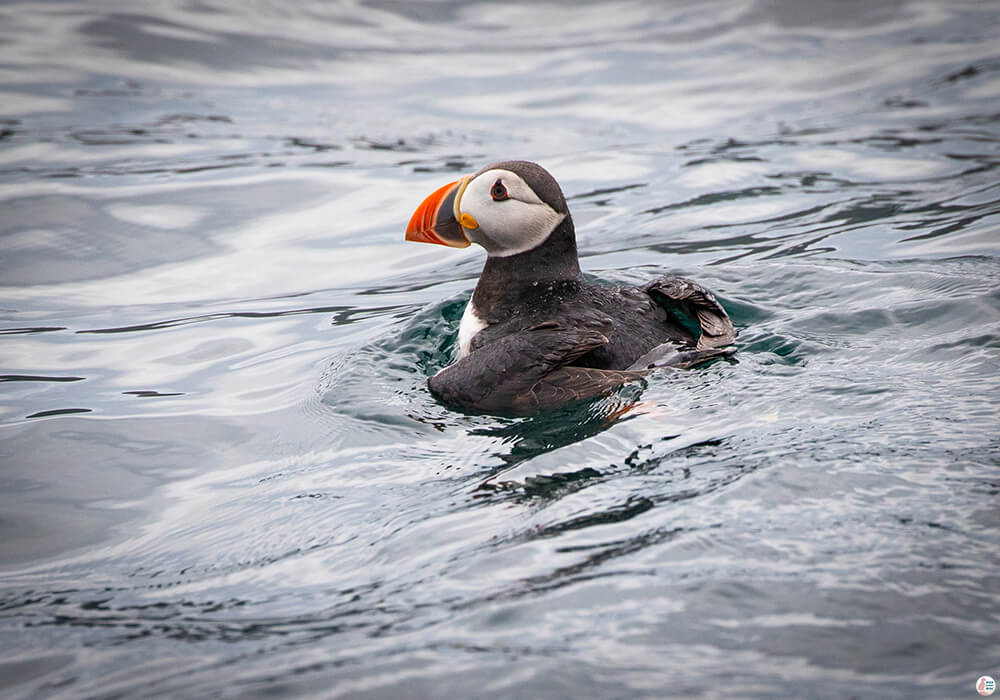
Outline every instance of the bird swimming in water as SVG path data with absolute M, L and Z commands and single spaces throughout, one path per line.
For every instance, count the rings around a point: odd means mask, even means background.
M 734 352 L 735 331 L 727 313 L 707 288 L 680 277 L 660 277 L 640 287 L 613 287 L 587 282 L 580 269 L 573 222 L 560 186 L 544 168 L 529 161 L 502 161 L 441 187 L 425 199 L 413 214 L 406 231 L 406 240 L 463 248 L 475 242 L 487 251 L 487 260 L 472 297 L 465 309 L 458 335 L 459 359 L 427 380 L 432 393 L 444 403 L 468 411 L 512 415 L 531 415 L 579 400 L 602 396 L 658 367 L 689 367 Z M 701 329 L 697 336 L 678 317 L 682 316 Z

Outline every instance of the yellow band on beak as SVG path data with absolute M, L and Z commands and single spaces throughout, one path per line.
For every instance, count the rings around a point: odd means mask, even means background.
M 453 204 L 453 213 L 455 218 L 463 228 L 471 230 L 478 228 L 478 223 L 472 215 L 465 213 L 461 213 L 460 208 L 461 198 L 471 179 L 471 176 L 466 176 L 460 180 Z

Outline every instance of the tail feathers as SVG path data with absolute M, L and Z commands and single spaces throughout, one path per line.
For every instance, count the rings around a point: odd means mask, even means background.
M 675 344 L 665 343 L 654 348 L 642 356 L 626 369 L 629 371 L 642 371 L 665 367 L 687 369 L 719 357 L 724 357 L 734 354 L 737 350 L 734 346 L 685 349 L 679 349 Z

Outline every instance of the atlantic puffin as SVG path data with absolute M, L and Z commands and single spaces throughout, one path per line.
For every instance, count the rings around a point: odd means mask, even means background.
M 660 277 L 640 287 L 607 286 L 586 281 L 580 268 L 573 222 L 563 193 L 554 178 L 537 163 L 516 160 L 491 163 L 476 173 L 438 188 L 419 205 L 408 224 L 404 239 L 460 248 L 476 243 L 487 251 L 486 263 L 462 318 L 458 334 L 458 359 L 427 380 L 431 393 L 442 402 L 465 411 L 516 416 L 531 415 L 577 401 L 605 395 L 661 366 L 690 367 L 734 351 L 735 330 L 727 313 L 711 292 L 695 282 L 680 277 Z

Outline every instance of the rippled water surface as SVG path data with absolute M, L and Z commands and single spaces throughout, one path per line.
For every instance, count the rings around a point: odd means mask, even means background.
M 0 693 L 5 697 L 199 697 L 310 694 L 326 697 L 808 697 L 971 698 L 979 674 L 1000 675 L 1000 428 L 1000 10 L 994 2 L 400 3 L 74 2 L 33 0 L 0 4 Z M 402 242 L 406 220 L 423 197 L 439 185 L 505 157 L 538 160 L 562 182 L 576 221 L 584 269 L 603 280 L 640 283 L 665 272 L 693 277 L 716 291 L 741 331 L 736 358 L 692 371 L 665 371 L 608 399 L 526 420 L 463 415 L 435 403 L 423 381 L 452 359 L 458 322 L 484 255 Z

